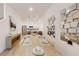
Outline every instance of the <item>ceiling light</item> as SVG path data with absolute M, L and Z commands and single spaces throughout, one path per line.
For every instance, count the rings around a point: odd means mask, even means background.
M 30 9 L 29 7 L 29 11 L 33 11 L 33 10 L 32 6 Z
M 71 10 L 67 10 L 67 13 L 71 12 L 69 11 Z

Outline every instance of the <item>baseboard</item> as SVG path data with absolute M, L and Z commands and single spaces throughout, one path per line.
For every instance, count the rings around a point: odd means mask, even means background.
M 7 48 L 3 49 L 4 50 L 0 51 L 0 56 L 6 49 Z

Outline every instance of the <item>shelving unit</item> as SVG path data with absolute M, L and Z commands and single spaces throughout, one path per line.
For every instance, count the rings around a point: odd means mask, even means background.
M 63 35 L 65 38 L 65 40 L 67 36 L 67 40 L 66 41 L 70 40 L 71 41 L 76 43 L 79 44 L 79 28 L 78 30 L 79 26 L 79 15 L 78 17 L 79 13 L 79 4 L 74 4 L 67 9 L 63 9 L 61 13 L 61 16 L 62 20 L 61 20 L 63 24 L 61 24 L 61 28 L 63 31 L 64 35 Z M 64 40 L 63 38 L 62 40 Z

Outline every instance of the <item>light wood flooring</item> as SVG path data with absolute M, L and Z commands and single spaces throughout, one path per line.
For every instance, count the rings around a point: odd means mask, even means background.
M 44 56 L 60 56 L 61 55 L 55 48 L 53 44 L 52 46 L 49 42 L 48 44 L 39 43 L 40 41 L 39 40 L 41 39 L 38 39 L 38 35 L 34 35 L 36 36 L 32 36 L 32 39 L 31 44 L 24 46 L 23 45 L 21 41 L 23 40 L 21 37 L 21 40 L 16 41 L 14 44 L 12 49 L 8 50 L 6 50 L 0 54 L 2 56 L 34 56 L 33 52 L 32 54 L 32 49 L 37 46 L 41 46 L 44 50 L 45 54 Z

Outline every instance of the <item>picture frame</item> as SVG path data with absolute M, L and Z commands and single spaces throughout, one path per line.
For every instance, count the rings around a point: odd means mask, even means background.
M 0 21 L 4 19 L 4 3 L 0 3 Z

